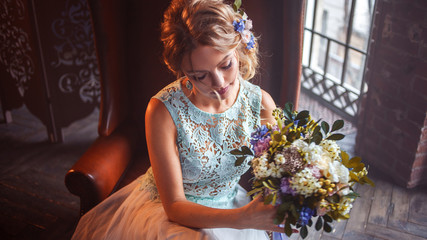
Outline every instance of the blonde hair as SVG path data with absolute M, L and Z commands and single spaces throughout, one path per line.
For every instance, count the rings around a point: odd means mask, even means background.
M 164 14 L 164 19 L 161 26 L 162 30 L 161 37 L 164 47 L 163 55 L 164 61 L 170 70 L 179 78 L 184 75 L 181 69 L 182 60 L 184 55 L 189 53 L 200 45 L 205 46 L 210 46 L 224 53 L 233 49 L 237 49 L 239 64 L 239 72 L 242 78 L 246 80 L 251 79 L 256 73 L 258 66 L 258 45 L 255 38 L 255 46 L 251 50 L 246 49 L 246 45 L 242 41 L 242 36 L 234 30 L 233 21 L 242 19 L 242 16 L 234 11 L 232 7 L 220 0 L 173 0 Z

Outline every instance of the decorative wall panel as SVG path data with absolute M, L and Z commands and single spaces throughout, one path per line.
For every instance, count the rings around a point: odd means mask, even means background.
M 62 129 L 77 120 L 86 117 L 100 104 L 100 91 L 99 74 L 89 10 L 85 0 L 46 0 L 42 1 L 28 0 L 5 0 L 0 3 L 0 98 L 4 115 L 6 122 L 13 120 L 9 111 L 25 104 L 28 109 L 46 125 L 49 137 L 52 142 L 62 142 Z

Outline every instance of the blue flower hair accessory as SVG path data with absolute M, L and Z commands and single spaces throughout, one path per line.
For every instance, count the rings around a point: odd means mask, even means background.
M 233 21 L 233 25 L 236 32 L 240 33 L 242 40 L 243 43 L 246 44 L 246 49 L 250 50 L 250 49 L 254 48 L 255 44 L 255 39 L 253 34 L 250 30 L 252 29 L 252 21 L 247 18 L 247 14 L 241 9 L 240 10 L 241 3 L 242 5 L 241 0 L 236 0 L 233 4 L 233 8 L 236 12 L 241 14 L 243 16 L 242 19 L 236 20 Z
M 233 21 L 233 25 L 236 32 L 240 33 L 242 40 L 242 42 L 246 44 L 246 49 L 250 50 L 250 49 L 254 48 L 255 44 L 255 39 L 253 34 L 250 30 L 252 29 L 252 21 L 248 19 L 245 19 L 241 18 L 243 19 Z

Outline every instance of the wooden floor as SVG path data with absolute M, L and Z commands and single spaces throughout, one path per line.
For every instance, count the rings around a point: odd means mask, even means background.
M 10 124 L 0 123 L 0 239 L 69 239 L 73 231 L 78 218 L 79 204 L 78 198 L 70 194 L 64 184 L 64 175 L 71 166 L 84 152 L 96 137 L 97 121 L 98 116 L 96 112 L 85 119 L 79 121 L 64 130 L 65 141 L 61 144 L 48 144 L 45 127 L 23 107 L 12 112 L 14 121 Z M 335 224 L 335 230 L 332 234 L 312 231 L 307 239 L 376 239 L 427 239 L 427 189 L 417 189 L 407 190 L 392 184 L 381 176 L 371 175 L 377 185 L 376 189 L 364 185 L 357 189 L 362 197 L 357 199 L 352 210 L 350 220 Z M 348 138 L 341 143 L 350 153 L 354 144 L 355 129 L 350 125 L 345 129 Z M 293 235 L 291 239 L 299 239 L 297 235 Z M 302 104 L 301 108 L 309 106 Z M 313 107 L 313 102 L 308 104 Z
M 64 177 L 67 171 L 84 152 L 97 136 L 97 113 L 95 112 L 87 118 L 79 121 L 64 130 L 65 142 L 61 144 L 53 144 L 49 143 L 44 125 L 23 107 L 12 112 L 13 122 L 9 124 L 0 123 L 0 239 L 70 239 L 76 222 L 78 218 L 79 206 L 79 198 L 69 193 L 64 184 Z

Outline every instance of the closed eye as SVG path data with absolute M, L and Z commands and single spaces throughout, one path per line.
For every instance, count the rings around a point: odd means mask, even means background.
M 206 74 L 199 76 L 194 76 L 193 74 L 192 78 L 197 81 L 198 79 L 199 81 L 204 79 L 205 78 L 207 74 Z
M 227 70 L 232 67 L 232 63 L 234 63 L 230 60 L 229 64 L 226 66 L 222 67 L 222 69 Z

